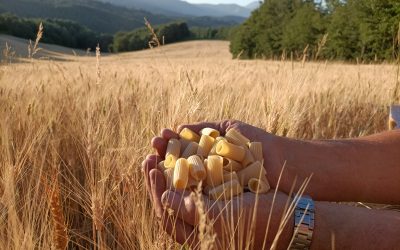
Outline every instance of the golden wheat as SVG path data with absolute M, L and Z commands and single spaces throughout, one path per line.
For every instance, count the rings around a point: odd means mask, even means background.
M 160 229 L 148 199 L 139 164 L 148 153 L 154 152 L 149 145 L 150 139 L 164 127 L 175 128 L 180 124 L 206 120 L 237 119 L 253 124 L 275 134 L 306 139 L 356 137 L 383 131 L 387 128 L 388 105 L 393 101 L 393 90 L 397 83 L 396 65 L 349 65 L 345 64 L 274 61 L 231 61 L 227 43 L 203 41 L 163 46 L 161 58 L 159 48 L 148 51 L 115 55 L 103 55 L 101 59 L 101 80 L 95 57 L 75 57 L 70 61 L 31 61 L 19 64 L 3 64 L 0 69 L 0 180 L 3 192 L 0 201 L 0 249 L 50 249 L 54 243 L 52 227 L 66 240 L 64 225 L 68 225 L 68 246 L 72 248 L 151 249 L 178 248 Z M 53 173 L 54 169 L 59 169 L 59 191 L 55 192 L 50 200 L 52 211 L 49 216 L 46 199 L 40 192 L 40 179 Z M 215 237 L 207 232 L 207 225 L 199 229 L 207 247 Z M 59 241 L 58 249 L 67 243 Z

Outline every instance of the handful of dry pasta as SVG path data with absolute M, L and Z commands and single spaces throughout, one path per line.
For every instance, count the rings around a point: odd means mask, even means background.
M 169 140 L 164 161 L 160 162 L 159 166 L 164 172 L 168 188 L 180 190 L 195 188 L 201 185 L 202 191 L 212 199 L 228 199 L 241 194 L 246 190 L 256 193 L 265 193 L 269 191 L 270 187 L 266 177 L 266 172 L 263 166 L 262 144 L 259 142 L 252 142 L 235 129 L 231 129 L 226 133 L 225 137 L 220 136 L 219 131 L 211 128 L 205 128 L 201 130 L 200 135 L 186 128 L 180 132 L 180 139 L 173 139 Z

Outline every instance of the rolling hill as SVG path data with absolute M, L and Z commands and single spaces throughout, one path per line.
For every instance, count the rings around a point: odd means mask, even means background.
M 162 0 L 164 1 L 156 0 L 101 0 L 102 2 L 106 2 L 115 4 L 121 6 L 141 9 L 155 13 L 158 13 L 171 16 L 211 16 L 215 17 L 232 16 L 236 16 L 246 18 L 250 16 L 252 10 L 258 7 L 258 1 L 255 2 L 245 7 L 234 4 L 191 4 L 187 2 L 179 0 Z
M 9 12 L 21 17 L 34 18 L 53 18 L 71 20 L 83 25 L 96 32 L 107 33 L 113 34 L 119 31 L 129 31 L 144 26 L 143 18 L 145 17 L 154 25 L 162 24 L 179 20 L 186 21 L 190 26 L 209 27 L 231 26 L 242 22 L 244 18 L 235 16 L 221 17 L 197 17 L 177 15 L 172 17 L 164 15 L 156 14 L 140 9 L 129 8 L 92 0 L 2 0 L 0 3 L 0 13 Z

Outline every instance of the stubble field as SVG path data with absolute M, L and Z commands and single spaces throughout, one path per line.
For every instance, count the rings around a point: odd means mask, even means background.
M 231 59 L 226 42 L 201 41 L 177 44 L 142 52 L 102 56 L 98 68 L 95 56 L 62 56 L 62 60 L 26 60 L 22 63 L 3 63 L 0 67 L 0 249 L 46 249 L 62 247 L 68 237 L 68 247 L 112 249 L 152 249 L 177 248 L 159 228 L 145 189 L 140 164 L 147 154 L 154 152 L 148 143 L 163 127 L 176 128 L 179 124 L 208 120 L 237 119 L 260 127 L 275 134 L 304 139 L 324 139 L 356 137 L 387 130 L 388 107 L 392 103 L 397 80 L 397 65 L 355 65 L 326 62 L 307 63 L 284 61 L 239 61 Z

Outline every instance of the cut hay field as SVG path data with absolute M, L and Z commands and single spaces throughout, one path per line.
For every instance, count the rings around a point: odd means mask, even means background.
M 102 249 L 154 249 L 177 248 L 159 228 L 147 196 L 139 164 L 148 154 L 154 152 L 149 145 L 150 140 L 164 127 L 175 128 L 180 124 L 206 120 L 239 119 L 280 135 L 304 139 L 356 137 L 387 130 L 388 106 L 393 100 L 393 92 L 397 82 L 397 65 L 354 65 L 325 62 L 320 63 L 280 61 L 239 61 L 231 59 L 227 42 L 202 41 L 176 44 L 141 52 L 101 56 L 99 69 L 94 56 L 65 56 L 57 54 L 62 60 L 26 60 L 21 63 L 3 63 L 0 67 L 0 249 L 41 249 L 60 248 L 66 243 L 64 236 L 68 236 L 68 248 L 93 249 L 94 244 Z

